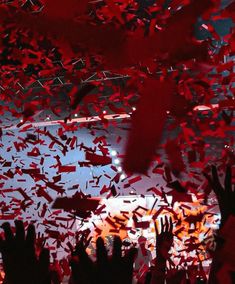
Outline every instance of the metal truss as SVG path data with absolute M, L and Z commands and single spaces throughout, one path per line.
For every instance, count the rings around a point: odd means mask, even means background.
M 15 92 L 23 91 L 23 92 L 31 90 L 39 90 L 48 87 L 56 87 L 71 86 L 74 84 L 65 78 L 64 74 L 60 76 L 50 77 L 44 78 L 40 78 L 36 79 L 31 83 L 29 85 L 25 85 L 20 82 L 16 82 L 13 86 L 8 86 L 7 88 L 3 87 L 0 83 L 0 90 L 4 91 L 7 89 L 14 89 Z M 121 80 L 129 78 L 129 76 L 127 75 L 115 74 L 108 71 L 103 71 L 99 72 L 94 72 L 92 75 L 85 79 L 81 79 L 79 84 L 84 84 L 94 82 L 101 82 L 117 80 Z
M 74 84 L 68 80 L 64 74 L 56 76 L 48 77 L 39 77 L 29 84 L 24 84 L 19 81 L 11 85 L 6 87 L 0 84 L 0 93 L 6 89 L 10 89 L 16 93 L 19 92 L 26 92 L 30 90 L 39 90 L 45 88 L 52 87 L 56 87 L 71 86 Z M 127 79 L 131 76 L 120 74 L 115 74 L 109 71 L 98 71 L 91 74 L 88 78 L 80 80 L 80 84 L 84 84 L 94 82 L 101 82 L 117 80 Z M 41 12 L 44 6 L 40 2 L 40 0 L 23 0 L 20 6 L 23 7 L 27 6 L 30 12 L 34 13 L 37 12 Z M 80 70 L 86 67 L 84 58 L 71 58 L 71 64 L 75 70 Z M 0 5 L 9 5 L 13 4 L 16 0 L 0 0 Z M 65 67 L 62 61 L 58 60 L 53 62 L 54 65 L 60 66 L 63 70 Z M 224 63 L 229 61 L 234 59 L 227 56 L 224 56 Z M 104 0 L 92 0 L 88 2 L 90 3 L 102 2 Z M 168 69 L 168 73 L 174 72 L 176 70 L 171 67 Z M 13 71 L 17 79 L 17 70 Z M 163 73 L 160 71 L 155 74 L 160 75 Z M 218 85 L 217 83 L 214 83 L 214 87 Z

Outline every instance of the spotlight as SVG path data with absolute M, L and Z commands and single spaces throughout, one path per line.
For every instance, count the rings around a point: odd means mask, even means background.
M 123 180 L 127 177 L 126 176 L 123 172 L 123 174 L 121 174 L 120 179 Z
M 136 107 L 132 107 L 132 110 L 135 111 L 136 111 Z
M 118 172 L 122 172 L 122 167 L 118 166 L 120 167 L 117 167 Z
M 120 165 L 120 160 L 119 159 L 115 159 L 114 162 L 114 164 L 118 165 L 119 163 Z
M 78 116 L 77 112 L 75 115 L 74 113 L 74 117 L 78 117 Z
M 111 151 L 111 156 L 114 156 L 112 157 L 117 156 L 117 152 L 114 150 Z
M 108 112 L 105 110 L 104 109 L 103 114 L 106 114 Z

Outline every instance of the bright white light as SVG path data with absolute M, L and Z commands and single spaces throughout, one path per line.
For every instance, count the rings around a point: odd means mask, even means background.
M 23 119 L 21 119 L 20 121 L 22 124 L 23 120 Z
M 120 160 L 119 159 L 115 159 L 114 162 L 114 164 L 118 165 L 119 163 L 120 165 Z
M 121 174 L 120 179 L 123 180 L 127 177 L 126 176 L 125 174 Z
M 75 117 L 79 117 L 78 116 L 77 112 L 76 114 L 74 114 Z
M 116 156 L 117 154 L 118 153 L 114 150 L 111 151 L 111 156 Z
M 132 107 L 132 110 L 135 111 L 136 111 L 136 107 Z
M 122 172 L 122 167 L 118 166 L 120 167 L 117 167 L 118 172 Z
M 108 112 L 105 110 L 104 109 L 103 114 L 106 114 Z
M 211 107 L 210 106 L 202 105 L 197 105 L 199 106 L 195 106 L 193 110 L 196 111 L 207 111 L 211 110 Z

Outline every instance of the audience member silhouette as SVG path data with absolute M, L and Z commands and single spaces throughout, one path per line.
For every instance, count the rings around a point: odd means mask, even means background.
M 216 166 L 212 166 L 211 175 L 205 174 L 206 177 L 217 198 L 219 207 L 220 208 L 221 218 L 220 228 L 215 237 L 216 247 L 212 261 L 209 278 L 209 284 L 218 284 L 222 281 L 218 279 L 219 271 L 222 271 L 224 264 L 225 260 L 220 258 L 220 253 L 223 248 L 226 241 L 225 239 L 220 237 L 220 232 L 223 228 L 228 220 L 231 216 L 235 216 L 235 184 L 233 189 L 232 180 L 232 171 L 231 166 L 227 166 L 225 174 L 224 182 L 224 186 L 221 184 Z M 223 272 L 224 279 L 227 275 L 231 282 L 227 284 L 235 283 L 232 279 L 233 276 L 232 271 L 224 269 Z
M 151 265 L 152 259 L 152 255 L 151 251 L 147 248 L 147 238 L 143 237 L 145 236 L 140 236 L 138 239 L 138 254 L 134 263 L 135 276 L 138 280 L 138 282 L 139 284 L 144 282 L 145 277 L 146 273 Z
M 43 247 L 43 242 L 41 242 L 41 248 L 38 254 L 36 247 L 36 235 L 34 225 L 30 224 L 26 232 L 22 221 L 16 220 L 14 230 L 7 221 L 2 226 L 4 233 L 4 238 L 0 236 L 0 251 L 2 255 L 3 267 L 5 273 L 4 284 L 60 284 L 62 280 L 62 274 L 70 275 L 69 284 L 131 284 L 133 279 L 133 267 L 139 250 L 133 247 L 128 250 L 122 250 L 122 240 L 117 236 L 114 239 L 112 253 L 109 257 L 103 238 L 99 237 L 96 242 L 96 259 L 92 260 L 87 254 L 86 249 L 89 242 L 86 235 L 81 234 L 76 246 L 72 253 L 70 263 L 71 270 L 66 260 L 57 261 L 54 256 L 54 262 L 50 265 L 50 255 L 49 250 Z M 216 244 L 216 248 L 214 252 L 208 282 L 210 284 L 231 284 L 235 283 L 235 270 L 234 266 L 235 260 L 235 254 L 232 253 L 226 261 L 226 253 L 234 242 L 232 233 L 228 234 L 229 224 L 235 224 L 235 188 L 232 181 L 232 171 L 231 166 L 227 166 L 223 187 L 221 183 L 218 172 L 216 167 L 212 165 L 211 174 L 205 173 L 204 174 L 216 195 L 221 214 L 221 222 L 220 227 L 215 237 Z M 174 239 L 172 218 L 165 216 L 160 219 L 160 230 L 155 222 L 156 242 L 156 257 L 153 265 L 146 274 L 144 278 L 140 279 L 138 283 L 153 284 L 179 284 L 192 284 L 207 283 L 206 275 L 199 257 L 199 266 L 187 265 L 187 269 L 178 269 L 171 260 L 170 255 L 170 250 L 173 244 Z M 169 262 L 167 270 L 167 261 Z
M 156 253 L 155 266 L 152 272 L 152 275 L 151 284 L 157 283 L 161 284 L 161 283 L 165 284 L 166 274 L 166 264 L 169 257 L 170 257 L 169 252 L 173 244 L 173 223 L 171 217 L 169 220 L 166 216 L 165 219 L 165 223 L 161 217 L 161 231 L 159 234 L 159 228 L 158 230 L 157 226 L 155 222 L 156 240 Z
M 71 264 L 72 273 L 70 281 L 71 284 L 106 284 L 110 283 L 117 284 L 121 283 L 126 284 L 132 284 L 133 265 L 137 252 L 136 248 L 131 248 L 123 257 L 122 253 L 122 242 L 119 237 L 115 237 L 113 243 L 113 249 L 111 257 L 109 257 L 105 246 L 104 241 L 101 237 L 98 238 L 96 244 L 96 261 L 92 261 L 89 257 L 86 251 L 85 241 L 82 237 L 78 243 L 73 253 Z
M 51 284 L 52 276 L 50 270 L 50 255 L 48 249 L 42 248 L 40 253 L 37 257 L 35 248 L 36 234 L 34 225 L 29 225 L 26 235 L 23 222 L 16 220 L 15 223 L 15 235 L 13 232 L 9 223 L 4 223 L 2 227 L 4 231 L 4 241 L 1 237 L 0 242 L 0 250 L 2 255 L 3 265 L 4 270 L 5 274 L 4 284 Z M 54 284 L 59 284 L 59 282 L 54 282 Z

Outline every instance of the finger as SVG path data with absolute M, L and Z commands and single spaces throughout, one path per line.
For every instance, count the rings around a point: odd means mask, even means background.
M 74 256 L 75 255 L 79 256 L 79 258 L 82 258 L 86 256 L 86 250 L 84 245 L 82 241 L 79 241 L 76 245 L 74 252 Z
M 84 245 L 86 249 L 88 247 L 92 239 L 92 235 L 91 237 L 86 240 L 88 241 L 85 241 Z
M 113 247 L 112 258 L 113 260 L 117 260 L 121 259 L 122 252 L 121 247 L 122 249 L 122 242 L 120 238 L 121 237 L 115 236 L 114 238 Z
M 50 284 L 51 282 L 50 264 L 50 253 L 48 249 L 44 248 L 43 248 L 40 253 L 38 261 L 38 283 Z
M 85 268 L 89 270 L 92 265 L 92 261 L 89 257 L 86 251 L 86 249 L 83 242 L 81 240 L 76 246 L 74 255 L 77 256 L 78 256 L 79 262 L 83 267 L 87 267 L 88 268 Z
M 169 225 L 168 218 L 169 217 L 165 216 L 165 232 L 168 232 L 169 230 Z
M 34 247 L 36 237 L 35 226 L 32 224 L 31 223 L 28 227 L 27 231 L 26 242 L 28 246 L 33 247 Z
M 41 271 L 49 271 L 50 263 L 50 253 L 48 249 L 44 248 L 43 248 L 40 253 L 38 261 L 39 266 Z
M 75 281 L 76 283 L 96 283 L 91 281 L 90 279 L 89 282 L 87 278 L 92 278 L 94 275 L 94 270 L 93 272 L 94 266 L 92 261 L 89 257 L 86 251 L 86 249 L 83 242 L 81 241 L 80 240 L 76 246 L 75 253 L 72 255 L 77 256 L 77 258 L 73 258 L 71 262 L 71 266 L 73 273 L 72 273 L 75 277 L 74 279 L 78 278 L 79 280 L 78 282 Z M 82 278 L 85 277 L 81 282 L 79 278 Z
M 172 233 L 173 231 L 173 221 L 171 216 L 169 221 L 170 223 L 169 228 L 169 232 Z
M 164 231 L 164 227 L 163 218 L 161 218 L 161 233 L 165 232 Z
M 133 265 L 136 258 L 138 254 L 138 250 L 136 248 L 132 248 L 125 254 L 124 259 L 124 266 L 125 270 L 124 271 L 126 277 L 125 278 L 125 283 L 132 283 L 133 273 Z
M 228 165 L 226 169 L 225 179 L 224 183 L 225 189 L 226 191 L 231 192 L 232 190 L 232 173 L 231 166 Z
M 108 259 L 107 254 L 107 250 L 106 250 L 103 238 L 99 237 L 96 242 L 96 248 L 97 264 L 100 265 L 104 265 L 106 264 Z
M 154 221 L 154 225 L 156 237 L 159 235 L 158 227 L 157 226 L 156 221 Z
M 15 236 L 17 241 L 22 242 L 25 240 L 25 234 L 24 225 L 22 221 L 20 220 L 15 220 L 15 224 L 16 232 Z
M 83 244 L 85 248 L 85 234 L 82 234 L 80 240 Z
M 6 222 L 4 223 L 3 223 L 2 227 L 4 231 L 5 240 L 8 242 L 11 241 L 13 241 L 14 237 L 10 224 L 11 223 Z
M 41 242 L 41 246 L 44 247 L 46 243 L 46 237 L 44 235 L 43 233 L 41 239 L 42 239 Z

